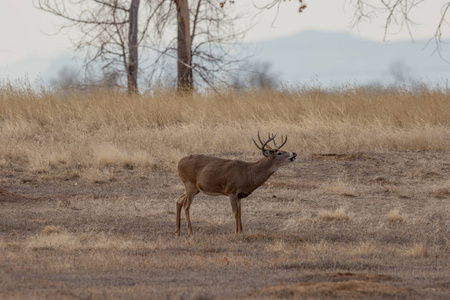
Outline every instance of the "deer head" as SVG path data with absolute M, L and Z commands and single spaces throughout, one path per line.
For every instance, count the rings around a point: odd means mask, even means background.
M 284 139 L 281 135 L 281 142 L 280 146 L 277 145 L 275 139 L 278 134 L 268 134 L 268 139 L 264 141 L 261 138 L 258 129 L 258 138 L 260 145 L 252 138 L 253 141 L 257 148 L 261 150 L 263 155 L 270 160 L 276 160 L 283 164 L 290 162 L 295 161 L 297 154 L 294 152 L 288 152 L 280 150 L 287 142 L 287 135 Z M 270 147 L 268 143 L 273 142 L 274 148 Z

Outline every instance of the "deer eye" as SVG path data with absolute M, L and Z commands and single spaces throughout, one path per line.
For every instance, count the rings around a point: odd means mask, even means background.
M 281 152 L 278 152 L 277 155 L 280 156 L 284 153 Z

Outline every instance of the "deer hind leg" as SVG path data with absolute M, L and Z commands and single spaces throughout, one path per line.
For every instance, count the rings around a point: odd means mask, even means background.
M 195 195 L 199 193 L 199 189 L 193 184 L 188 184 L 190 185 L 185 185 L 186 189 L 186 196 L 185 200 L 183 204 L 185 212 L 185 216 L 187 221 L 187 227 L 189 235 L 192 235 L 192 227 L 191 225 L 189 212 L 190 210 L 190 206 Z
M 177 198 L 176 203 L 176 232 L 178 235 L 178 236 L 180 235 L 181 211 L 181 210 L 186 199 L 186 192 L 184 192 L 181 196 Z

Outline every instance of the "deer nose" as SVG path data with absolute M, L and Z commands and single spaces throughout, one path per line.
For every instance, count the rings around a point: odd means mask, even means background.
M 293 152 L 292 153 L 292 158 L 291 156 L 290 161 L 295 161 L 296 159 L 297 153 Z

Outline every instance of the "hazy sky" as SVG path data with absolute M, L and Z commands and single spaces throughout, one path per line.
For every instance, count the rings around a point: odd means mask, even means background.
M 0 67 L 11 65 L 20 60 L 32 56 L 56 56 L 73 48 L 67 34 L 48 35 L 57 31 L 55 25 L 61 22 L 58 18 L 34 8 L 33 1 L 25 0 L 0 0 Z M 350 25 L 353 14 L 353 8 L 349 4 L 351 0 L 307 0 L 308 8 L 301 14 L 297 13 L 299 4 L 297 0 L 284 2 L 274 23 L 276 8 L 253 19 L 257 25 L 248 33 L 246 40 L 248 42 L 293 34 L 304 30 L 339 31 L 349 32 L 364 38 L 379 41 L 383 40 L 383 17 L 361 25 L 356 29 L 351 29 Z M 415 38 L 428 38 L 432 36 L 436 27 L 440 14 L 441 7 L 448 0 L 425 0 L 412 16 L 418 25 L 413 29 Z M 252 2 L 248 0 L 234 0 L 241 10 L 252 10 Z M 388 40 L 409 39 L 408 32 L 405 30 L 388 36 Z M 450 38 L 450 29 L 447 25 L 445 38 Z M 264 1 L 253 0 L 259 3 Z M 372 0 L 373 3 L 379 0 Z M 248 19 L 243 22 L 250 22 Z

